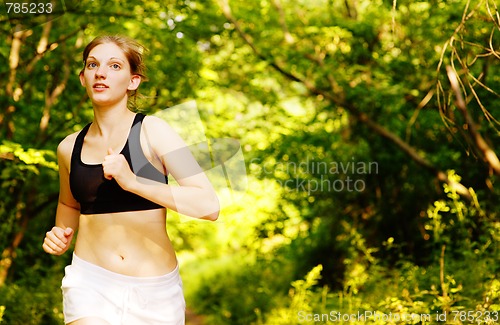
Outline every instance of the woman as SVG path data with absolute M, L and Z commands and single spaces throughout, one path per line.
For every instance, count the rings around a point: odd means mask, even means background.
M 60 175 L 60 194 L 57 208 L 55 225 L 46 235 L 42 248 L 49 254 L 60 255 L 67 251 L 78 228 L 72 263 L 66 267 L 62 283 L 65 323 L 74 325 L 163 324 L 184 324 L 185 306 L 176 256 L 166 231 L 166 208 L 200 219 L 217 220 L 219 205 L 214 189 L 180 137 L 167 123 L 156 117 L 133 113 L 127 107 L 129 96 L 134 96 L 144 76 L 141 46 L 133 40 L 119 36 L 101 36 L 89 43 L 83 53 L 84 68 L 80 73 L 80 80 L 93 103 L 94 121 L 78 132 L 68 136 L 57 146 Z M 167 174 L 174 176 L 179 185 L 174 187 L 167 184 Z

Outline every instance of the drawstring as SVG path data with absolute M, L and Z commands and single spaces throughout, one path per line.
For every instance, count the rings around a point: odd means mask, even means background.
M 147 305 L 148 304 L 148 300 L 146 296 L 139 286 L 128 286 L 125 290 L 122 303 L 122 310 L 121 321 L 122 325 L 125 318 L 128 311 L 130 302 L 134 299 L 139 307 L 143 310 Z
M 144 293 L 139 286 L 133 286 L 129 288 L 132 294 L 133 293 L 138 303 L 141 308 L 142 309 L 146 307 L 148 302 L 147 296 Z

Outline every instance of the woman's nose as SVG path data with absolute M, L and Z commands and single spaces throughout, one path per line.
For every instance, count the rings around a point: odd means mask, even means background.
M 96 71 L 95 76 L 97 78 L 105 78 L 106 76 L 106 67 L 101 65 L 101 66 L 98 67 Z

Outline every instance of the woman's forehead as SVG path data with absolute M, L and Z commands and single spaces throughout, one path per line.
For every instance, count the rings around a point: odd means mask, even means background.
M 117 45 L 113 43 L 104 43 L 96 46 L 90 51 L 88 57 L 92 57 L 99 60 L 108 60 L 113 58 L 122 60 L 123 61 L 128 62 L 127 58 L 125 54 L 121 48 Z

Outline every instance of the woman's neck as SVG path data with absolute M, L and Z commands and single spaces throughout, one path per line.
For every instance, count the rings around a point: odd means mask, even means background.
M 94 130 L 98 135 L 105 137 L 109 137 L 113 135 L 116 131 L 120 131 L 125 128 L 129 129 L 135 116 L 135 114 L 125 107 L 126 108 L 116 108 L 103 110 L 94 108 L 94 118 L 93 122 Z

